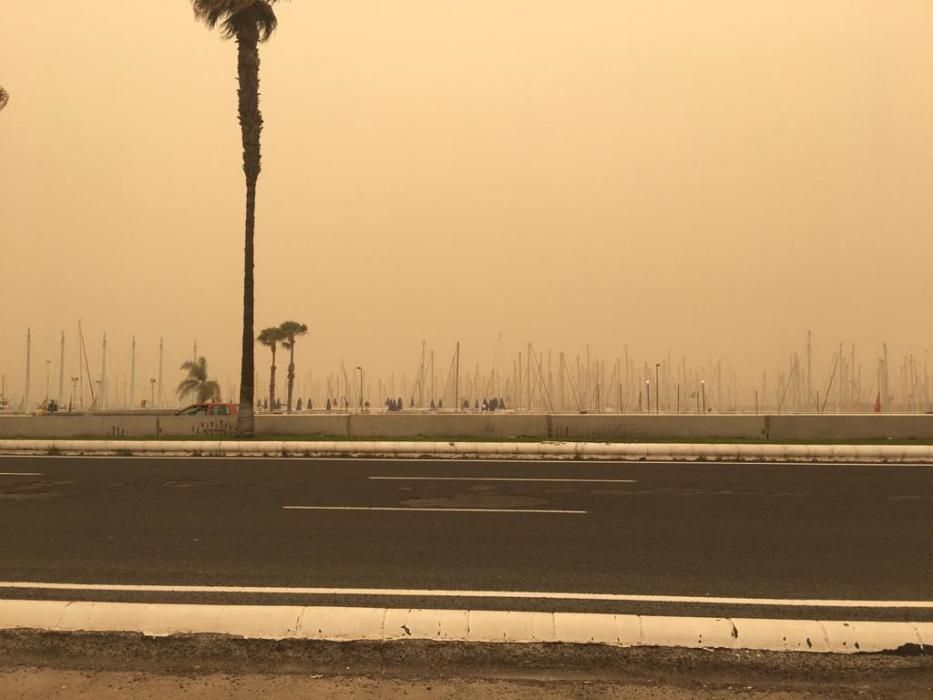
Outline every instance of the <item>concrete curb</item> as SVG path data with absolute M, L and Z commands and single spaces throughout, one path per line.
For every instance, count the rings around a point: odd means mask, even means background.
M 211 440 L 197 441 L 169 440 L 161 441 L 125 440 L 7 440 L 0 440 L 0 454 L 166 456 L 214 456 L 237 457 L 301 456 L 478 458 L 493 459 L 594 459 L 628 461 L 696 461 L 700 460 L 737 461 L 883 463 L 933 463 L 933 445 L 868 445 L 724 444 L 552 442 L 431 442 L 397 441 L 261 441 Z
M 285 640 L 292 639 L 348 642 L 365 641 L 433 640 L 442 642 L 599 644 L 620 647 L 674 647 L 834 653 L 844 654 L 892 651 L 908 645 L 922 649 L 933 644 L 933 623 L 819 621 L 811 620 L 678 617 L 601 614 L 344 607 L 164 604 L 11 600 L 0 600 L 0 629 L 29 629 L 64 632 L 125 632 L 157 637 L 186 634 L 220 634 L 249 639 Z

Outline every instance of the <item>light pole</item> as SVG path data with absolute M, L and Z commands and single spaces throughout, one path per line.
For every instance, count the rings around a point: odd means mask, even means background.
M 645 381 L 646 389 L 647 411 L 650 415 L 650 380 L 646 379 Z
M 364 401 L 363 400 L 363 369 L 360 365 L 356 367 L 360 374 L 360 391 L 359 404 L 360 412 L 362 413 Z
M 702 406 L 703 414 L 706 415 L 706 409 L 705 386 L 705 380 L 701 380 L 701 386 Z
M 660 384 L 659 375 L 661 364 L 656 362 L 656 413 L 660 413 Z
M 155 391 L 156 379 L 151 377 L 150 382 L 151 389 L 151 393 L 150 410 L 155 404 L 154 397 Z
M 51 360 L 46 360 L 46 384 L 45 399 L 47 404 L 49 398 L 50 382 L 50 370 Z

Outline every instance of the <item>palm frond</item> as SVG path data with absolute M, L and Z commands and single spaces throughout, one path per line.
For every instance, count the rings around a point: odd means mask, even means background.
M 185 379 L 180 382 L 176 391 L 177 395 L 180 400 L 184 400 L 189 396 L 197 392 L 200 385 L 200 383 L 191 379 Z
M 249 7 L 256 0 L 192 0 L 192 4 L 195 16 L 199 20 L 204 21 L 208 28 L 212 29 L 219 23 L 235 13 L 240 12 Z
M 181 365 L 181 369 L 188 372 L 188 378 L 203 381 L 207 379 L 207 374 L 206 359 L 202 356 L 196 361 L 186 361 Z
M 268 40 L 277 27 L 278 21 L 270 2 L 275 0 L 255 0 L 250 6 L 229 16 L 223 23 L 223 35 L 227 38 L 236 37 L 240 30 L 249 27 L 255 26 L 258 31 L 260 43 Z
M 279 327 L 282 333 L 289 342 L 293 343 L 296 338 L 306 334 L 308 330 L 307 325 L 293 321 L 284 321 Z
M 220 394 L 220 388 L 217 382 L 208 378 L 206 357 L 202 356 L 194 360 L 189 360 L 182 363 L 181 369 L 187 371 L 187 377 L 180 382 L 176 390 L 179 399 L 183 400 L 190 396 L 194 395 L 198 404 L 213 400 L 219 400 Z
M 192 5 L 196 19 L 204 22 L 210 30 L 220 25 L 224 38 L 234 38 L 242 28 L 253 26 L 258 30 L 260 41 L 266 41 L 277 28 L 277 20 L 272 5 L 278 0 L 192 0 Z
M 258 342 L 269 347 L 274 349 L 274 345 L 283 341 L 284 337 L 279 327 L 269 327 L 262 330 L 257 337 Z
M 219 384 L 213 380 L 209 380 L 200 384 L 197 393 L 197 399 L 199 403 L 205 403 L 209 401 L 219 401 L 221 396 Z

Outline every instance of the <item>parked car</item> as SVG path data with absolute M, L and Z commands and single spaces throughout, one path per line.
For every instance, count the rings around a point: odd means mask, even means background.
M 226 403 L 210 402 L 190 405 L 176 412 L 175 415 L 194 416 L 202 415 L 211 416 L 233 416 L 238 414 L 238 405 L 233 403 Z

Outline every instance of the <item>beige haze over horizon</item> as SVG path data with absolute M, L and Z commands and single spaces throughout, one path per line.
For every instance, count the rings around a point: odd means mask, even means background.
M 508 357 L 531 341 L 538 348 L 618 356 L 626 344 L 638 358 L 725 358 L 750 381 L 777 368 L 813 328 L 823 373 L 836 342 L 855 343 L 868 368 L 886 340 L 894 357 L 933 346 L 925 312 L 933 298 L 933 3 L 926 0 L 643 1 L 447 0 L 312 2 L 279 2 L 280 29 L 262 49 L 263 170 L 259 183 L 256 266 L 257 329 L 292 318 L 312 327 L 298 346 L 298 375 L 363 365 L 373 375 L 414 374 L 425 338 L 445 367 L 457 339 L 463 342 L 465 366 L 490 366 L 500 331 Z M 46 359 L 57 379 L 58 333 L 67 331 L 71 374 L 77 318 L 83 318 L 92 366 L 98 370 L 100 333 L 107 330 L 113 371 L 127 376 L 130 335 L 137 336 L 139 384 L 154 373 L 159 335 L 166 338 L 166 386 L 174 387 L 195 338 L 225 390 L 238 379 L 242 292 L 243 182 L 236 110 L 235 46 L 195 22 L 188 0 L 91 4 L 60 1 L 3 4 L 0 28 L 0 81 L 12 98 L 0 117 L 0 364 L 10 395 L 21 391 L 26 327 L 33 331 L 33 395 L 43 392 Z M 260 396 L 269 353 L 257 347 Z

